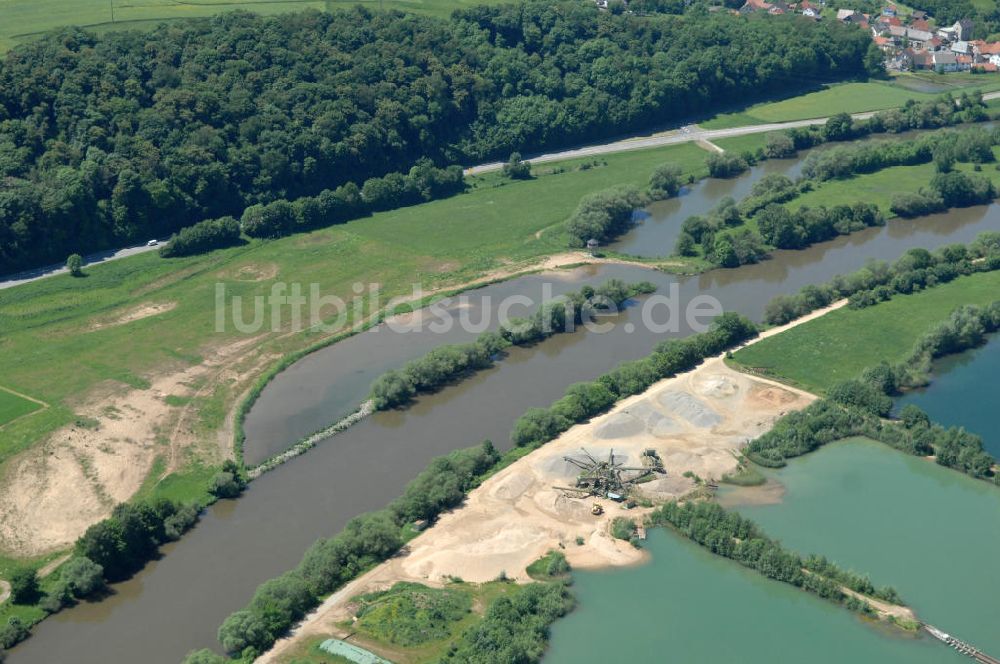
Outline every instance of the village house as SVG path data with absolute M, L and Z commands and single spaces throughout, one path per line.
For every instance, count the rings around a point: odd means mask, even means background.
M 916 49 L 922 49 L 935 37 L 929 32 L 917 30 L 903 26 L 890 26 L 889 33 L 897 43 L 903 43 Z
M 949 51 L 935 51 L 931 53 L 931 68 L 937 71 L 948 72 L 958 71 L 959 65 L 955 54 Z

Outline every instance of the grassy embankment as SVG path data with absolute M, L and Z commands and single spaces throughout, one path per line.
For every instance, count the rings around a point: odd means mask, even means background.
M 386 591 L 358 597 L 360 606 L 358 622 L 343 624 L 344 629 L 352 633 L 350 642 L 400 664 L 413 664 L 439 661 L 463 632 L 481 623 L 486 609 L 501 597 L 511 598 L 522 592 L 525 586 L 504 581 L 475 584 L 458 581 L 441 588 L 431 588 L 417 584 L 401 583 Z M 278 658 L 284 664 L 333 664 L 348 661 L 321 650 L 320 645 L 331 635 L 323 635 L 299 640 L 295 647 Z
M 876 365 L 883 360 L 893 363 L 903 360 L 910 352 L 915 342 L 933 325 L 947 318 L 954 309 L 963 304 L 986 305 L 996 300 L 1000 291 L 1000 272 L 990 272 L 961 277 L 952 282 L 909 295 L 897 295 L 887 302 L 861 309 L 842 308 L 754 344 L 735 353 L 731 362 L 742 368 L 766 369 L 768 376 L 809 391 L 820 394 L 837 382 L 857 377 L 864 368 Z
M 935 173 L 934 163 L 927 163 L 914 166 L 899 166 L 887 168 L 871 173 L 857 175 L 847 178 L 822 181 L 811 191 L 803 194 L 788 202 L 787 206 L 793 210 L 804 206 L 813 207 L 834 205 L 847 202 L 863 201 L 875 203 L 888 219 L 894 216 L 890 209 L 891 199 L 894 193 L 915 192 L 922 187 L 927 189 Z M 980 174 L 989 178 L 1000 191 L 1000 173 L 997 169 L 997 164 L 983 164 Z M 974 173 L 974 165 L 970 163 L 956 163 L 953 170 L 968 173 Z M 1000 146 L 995 146 L 992 151 L 1000 158 Z
M 644 186 L 653 167 L 668 160 L 682 165 L 686 173 L 703 176 L 705 151 L 690 144 L 610 155 L 581 170 L 595 160 L 575 160 L 542 166 L 534 180 L 513 183 L 496 173 L 470 179 L 469 193 L 274 241 L 259 241 L 197 257 L 166 260 L 149 253 L 89 268 L 85 279 L 61 275 L 0 292 L 0 366 L 4 366 L 3 385 L 52 405 L 0 428 L 0 465 L 57 429 L 75 421 L 84 428 L 92 423 L 79 415 L 79 404 L 98 389 L 111 394 L 130 388 L 148 388 L 157 375 L 198 365 L 215 349 L 248 337 L 233 331 L 215 333 L 214 284 L 224 281 L 228 295 L 266 296 L 274 282 L 301 283 L 307 294 L 309 284 L 318 283 L 322 294 L 335 294 L 350 302 L 354 282 L 381 282 L 383 304 L 390 296 L 409 295 L 411 284 L 420 282 L 425 290 L 462 284 L 501 268 L 522 265 L 566 249 L 567 239 L 559 227 L 585 193 L 623 182 Z M 241 381 L 206 382 L 197 395 L 167 394 L 163 404 L 177 414 L 187 406 L 194 415 L 193 430 L 205 448 L 191 452 L 186 465 L 197 477 L 155 483 L 159 493 L 183 494 L 209 472 L 203 464 L 217 462 L 218 443 L 211 441 L 242 391 L 260 372 L 259 366 Z M 239 353 L 232 365 L 263 352 L 277 358 L 315 344 L 327 336 L 315 331 L 287 335 L 288 315 L 280 332 L 264 332 L 253 353 Z M 177 304 L 172 310 L 124 323 L 116 321 L 144 304 Z M 166 430 L 158 437 L 165 454 L 171 440 Z
M 957 94 L 978 89 L 984 92 L 1000 90 L 1000 75 L 976 75 L 956 73 L 944 75 L 918 73 L 894 75 L 890 81 L 853 82 L 825 85 L 823 89 L 780 101 L 759 103 L 737 112 L 720 114 L 697 124 L 706 129 L 720 129 L 765 123 L 781 122 L 829 116 L 841 112 L 855 113 L 880 110 L 901 106 L 910 99 L 921 101 L 931 100 L 946 92 Z
M 145 0 L 139 4 L 119 0 L 3 0 L 0 5 L 3 20 L 0 24 L 0 52 L 6 51 L 19 43 L 30 40 L 48 31 L 67 25 L 76 25 L 99 31 L 130 29 L 147 30 L 167 21 L 211 16 L 223 12 L 242 9 L 265 15 L 312 9 L 330 11 L 360 4 L 373 9 L 393 9 L 446 17 L 454 10 L 478 5 L 495 3 L 503 0 L 250 0 L 243 2 L 236 0 L 199 0 L 195 2 L 177 2 L 173 0 Z

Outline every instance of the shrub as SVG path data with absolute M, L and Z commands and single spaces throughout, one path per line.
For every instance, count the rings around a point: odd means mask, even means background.
M 634 536 L 637 530 L 637 526 L 634 520 L 626 517 L 616 517 L 612 520 L 611 527 L 611 533 L 614 538 L 628 541 Z
M 86 557 L 80 556 L 74 556 L 60 567 L 60 574 L 62 581 L 69 590 L 73 597 L 78 598 L 87 597 L 103 590 L 106 586 L 104 579 L 103 568 Z
M 217 219 L 206 220 L 189 227 L 182 228 L 167 244 L 161 246 L 159 252 L 162 257 L 176 257 L 200 254 L 211 250 L 235 245 L 240 242 L 240 224 L 235 218 L 228 216 Z
M 650 177 L 649 186 L 649 194 L 654 199 L 661 199 L 670 198 L 676 196 L 680 190 L 682 185 L 682 169 L 679 165 L 672 163 L 665 163 L 658 166 L 653 172 Z
M 567 230 L 577 246 L 584 246 L 591 238 L 603 242 L 610 240 L 624 231 L 632 221 L 634 211 L 646 203 L 646 198 L 636 187 L 629 185 L 620 185 L 584 196 L 573 214 L 567 222 Z
M 83 262 L 83 257 L 75 253 L 67 257 L 66 266 L 72 277 L 80 277 L 84 274 L 82 270 Z
M 706 159 L 706 164 L 710 176 L 716 178 L 732 178 L 744 172 L 749 169 L 750 165 L 744 156 L 732 153 L 712 153 Z
M 9 580 L 11 591 L 10 597 L 12 602 L 16 604 L 33 604 L 38 600 L 39 594 L 39 583 L 36 570 L 32 567 L 23 566 L 19 566 L 12 569 L 9 575 Z
M 777 133 L 769 133 L 766 138 L 766 143 L 764 149 L 764 153 L 767 158 L 787 158 L 794 157 L 797 152 L 794 140 L 788 133 L 775 132 Z
M 504 175 L 512 179 L 531 179 L 531 166 L 530 162 L 523 161 L 519 152 L 513 152 L 510 157 L 507 163 L 505 163 L 502 170 Z

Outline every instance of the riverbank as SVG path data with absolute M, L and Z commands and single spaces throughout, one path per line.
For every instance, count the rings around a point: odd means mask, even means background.
M 471 492 L 463 506 L 442 516 L 435 525 L 409 543 L 406 554 L 388 561 L 334 594 L 259 661 L 277 661 L 299 639 L 335 631 L 352 596 L 403 580 L 440 584 L 452 575 L 470 581 L 488 581 L 503 573 L 522 582 L 529 581 L 525 567 L 552 548 L 563 551 L 573 568 L 590 569 L 603 566 L 636 564 L 644 559 L 642 551 L 607 534 L 612 519 L 617 516 L 642 517 L 644 509 L 623 510 L 618 504 L 602 499 L 606 512 L 598 517 L 590 513 L 591 501 L 570 498 L 552 485 L 568 485 L 575 476 L 575 468 L 562 458 L 579 454 L 581 446 L 599 458 L 614 449 L 616 459 L 636 463 L 644 449 L 656 449 L 667 470 L 667 475 L 641 485 L 644 496 L 661 501 L 686 495 L 699 486 L 693 476 L 717 479 L 737 466 L 735 452 L 752 436 L 766 431 L 776 418 L 812 403 L 812 395 L 727 368 L 722 355 L 707 361 L 694 370 L 657 383 L 642 394 L 621 401 L 611 411 L 569 431 L 497 473 Z M 844 301 L 788 325 L 768 330 L 760 338 L 766 338 L 843 306 Z

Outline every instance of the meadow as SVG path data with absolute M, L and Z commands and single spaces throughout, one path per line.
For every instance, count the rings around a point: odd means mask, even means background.
M 41 405 L 12 392 L 0 387 L 0 426 L 40 409 Z
M 887 302 L 861 309 L 842 308 L 747 347 L 734 354 L 733 361 L 743 367 L 767 370 L 768 376 L 820 395 L 836 382 L 857 377 L 864 368 L 875 365 L 884 360 L 893 363 L 903 360 L 911 351 L 915 342 L 934 324 L 946 319 L 954 309 L 963 304 L 987 305 L 1000 298 L 1000 272 L 995 271 L 961 277 L 952 282 L 909 295 L 897 295 Z
M 697 124 L 706 129 L 722 129 L 764 123 L 780 122 L 830 116 L 842 112 L 855 113 L 880 110 L 901 106 L 908 100 L 927 101 L 947 92 L 958 95 L 963 91 L 980 90 L 984 92 L 1000 90 L 1000 75 L 975 75 L 954 73 L 946 75 L 929 74 L 900 74 L 887 81 L 854 82 L 825 85 L 822 89 L 779 101 L 756 104 L 740 111 L 717 115 Z
M 375 9 L 395 9 L 446 17 L 455 9 L 490 3 L 497 0 L 251 0 L 247 1 L 231 0 L 145 0 L 139 3 L 114 0 L 0 0 L 0 52 L 54 29 L 70 24 L 100 31 L 115 29 L 150 29 L 163 22 L 210 16 L 226 11 L 247 10 L 264 15 L 309 9 L 328 11 L 360 4 Z
M 497 173 L 467 179 L 469 191 L 451 198 L 382 213 L 343 224 L 272 241 L 253 240 L 245 245 L 194 257 L 164 260 L 153 252 L 87 268 L 85 279 L 60 275 L 0 292 L 0 359 L 6 386 L 52 404 L 49 408 L 13 422 L 0 430 L 0 464 L 67 423 L 88 424 L 74 409 L 99 387 L 104 395 L 130 387 L 147 389 L 155 376 L 200 364 L 218 348 L 246 338 L 231 328 L 222 334 L 215 329 L 215 283 L 225 283 L 227 294 L 249 298 L 266 295 L 274 282 L 317 284 L 323 294 L 335 294 L 350 302 L 354 283 L 380 282 L 382 303 L 390 297 L 410 294 L 413 282 L 427 290 L 462 284 L 501 268 L 512 269 L 566 250 L 568 239 L 561 226 L 584 194 L 617 184 L 645 186 L 652 169 L 664 162 L 679 163 L 687 175 L 705 176 L 705 151 L 692 143 L 672 146 L 548 164 L 537 168 L 535 179 L 514 182 Z M 207 440 L 220 429 L 244 385 L 229 381 L 199 388 L 199 395 L 189 401 L 181 395 L 166 394 L 164 401 L 176 410 L 188 404 L 197 412 L 196 435 Z M 280 331 L 263 333 L 254 343 L 253 357 L 279 357 L 312 345 L 327 336 L 316 330 L 287 335 L 288 319 Z M 147 305 L 166 305 L 161 313 L 141 318 L 131 317 Z M 194 456 L 189 463 L 218 461 Z

